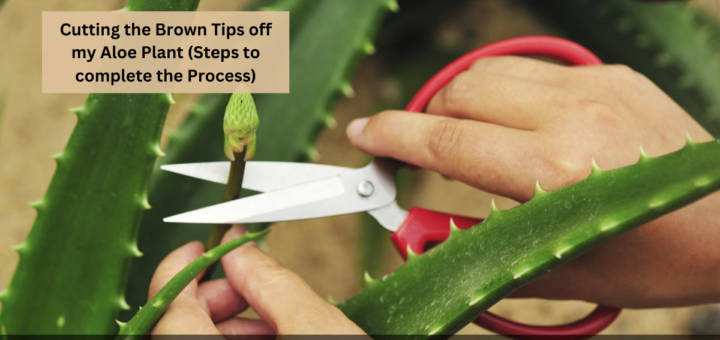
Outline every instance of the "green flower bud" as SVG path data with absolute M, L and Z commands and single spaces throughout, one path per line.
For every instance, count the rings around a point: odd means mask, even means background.
M 248 148 L 245 155 L 245 161 L 250 160 L 254 155 L 256 147 L 256 131 L 259 125 L 259 120 L 255 104 L 250 93 L 235 93 L 231 97 L 225 112 L 223 126 L 225 137 L 224 150 L 227 157 L 233 161 L 235 160 L 234 153 L 238 153 L 243 151 L 245 146 Z

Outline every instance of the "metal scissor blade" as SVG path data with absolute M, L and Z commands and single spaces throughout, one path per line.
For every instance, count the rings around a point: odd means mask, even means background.
M 344 167 L 314 164 L 289 162 L 273 162 L 251 161 L 246 163 L 246 167 L 242 187 L 254 191 L 265 192 L 277 190 L 334 176 L 353 169 Z M 227 182 L 230 166 L 230 161 L 220 162 L 192 163 L 165 165 L 161 166 L 162 170 L 212 182 L 223 184 Z
M 324 179 L 224 203 L 165 218 L 164 222 L 189 223 L 216 223 L 220 224 L 243 223 L 273 222 L 308 219 L 339 215 L 370 210 L 385 206 L 394 201 L 396 193 L 394 182 L 394 173 L 385 171 L 376 165 L 372 164 L 364 168 L 345 171 L 339 175 Z M 369 195 L 367 191 L 363 191 L 363 195 L 358 193 L 358 186 L 370 181 L 372 189 Z
M 398 206 L 397 202 L 393 201 L 389 205 L 368 211 L 369 214 L 376 219 L 376 220 L 381 226 L 392 232 L 396 232 L 406 219 L 408 215 L 408 211 L 403 209 Z
M 326 179 L 249 197 L 228 202 L 165 218 L 164 222 L 197 223 L 218 223 L 223 224 L 257 222 L 270 222 L 266 220 L 258 219 L 256 217 L 270 215 L 277 216 L 278 212 L 290 208 L 309 204 L 315 202 L 334 198 L 340 196 L 345 192 L 343 183 L 338 176 Z

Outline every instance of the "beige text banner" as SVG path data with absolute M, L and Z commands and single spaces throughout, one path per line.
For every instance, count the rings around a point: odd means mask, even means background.
M 289 89 L 289 12 L 120 12 L 43 12 L 42 43 L 42 93 L 225 93 L 240 92 L 265 93 L 287 93 Z

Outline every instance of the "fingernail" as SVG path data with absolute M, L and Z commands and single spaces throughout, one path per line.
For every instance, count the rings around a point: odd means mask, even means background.
M 361 118 L 353 121 L 348 125 L 346 133 L 350 138 L 359 136 L 367 124 L 368 120 L 368 118 Z

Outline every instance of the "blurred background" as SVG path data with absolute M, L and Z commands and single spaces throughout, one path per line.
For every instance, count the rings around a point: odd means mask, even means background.
M 62 150 L 73 129 L 77 117 L 66 109 L 82 105 L 87 95 L 41 94 L 41 11 L 102 11 L 119 9 L 126 4 L 125 0 L 84 1 L 80 0 L 6 0 L 0 7 L 0 123 L 0 290 L 8 286 L 18 257 L 9 247 L 23 241 L 32 224 L 36 212 L 25 204 L 43 197 L 56 165 L 49 156 Z M 336 127 L 322 131 L 312 162 L 352 167 L 364 166 L 370 158 L 351 147 L 345 137 L 344 129 L 352 119 L 372 114 L 384 109 L 401 109 L 413 93 L 406 85 L 410 66 L 422 69 L 429 76 L 440 68 L 449 56 L 508 37 L 535 34 L 565 35 L 520 0 L 463 0 L 449 8 L 420 12 L 416 23 L 407 24 L 414 39 L 399 41 L 390 34 L 381 35 L 387 29 L 398 33 L 392 14 L 387 17 L 377 45 L 377 54 L 363 58 L 352 82 L 356 94 L 352 98 L 342 99 L 335 108 Z M 300 274 L 322 296 L 331 296 L 339 302 L 351 296 L 361 288 L 360 273 L 365 269 L 380 275 L 401 266 L 402 261 L 389 244 L 385 235 L 366 217 L 357 214 L 323 219 L 280 224 L 267 238 L 266 250 L 285 265 Z M 604 334 L 655 334 L 720 333 L 720 308 L 715 305 L 689 308 L 626 310 Z M 422 171 L 410 176 L 403 197 L 403 204 L 474 216 L 486 216 L 489 212 L 491 195 L 433 173 Z M 589 312 L 594 306 L 580 302 L 552 302 L 530 299 L 506 300 L 491 309 L 499 314 L 529 323 L 548 324 L 571 321 Z M 177 128 L 198 96 L 194 95 L 176 95 L 177 105 L 172 105 L 165 129 L 165 136 Z M 250 2 L 239 0 L 201 0 L 199 11 L 227 11 L 245 8 Z M 689 4 L 720 18 L 720 4 L 715 0 L 696 0 Z M 517 204 L 513 201 L 495 196 L 498 207 L 505 210 Z M 470 324 L 462 333 L 485 333 L 481 328 Z M 423 48 L 431 48 L 437 54 L 425 54 Z M 258 136 L 261 144 L 263 136 L 261 126 Z M 172 234 L 172 224 L 164 231 Z M 401 12 L 406 9 L 400 1 Z

